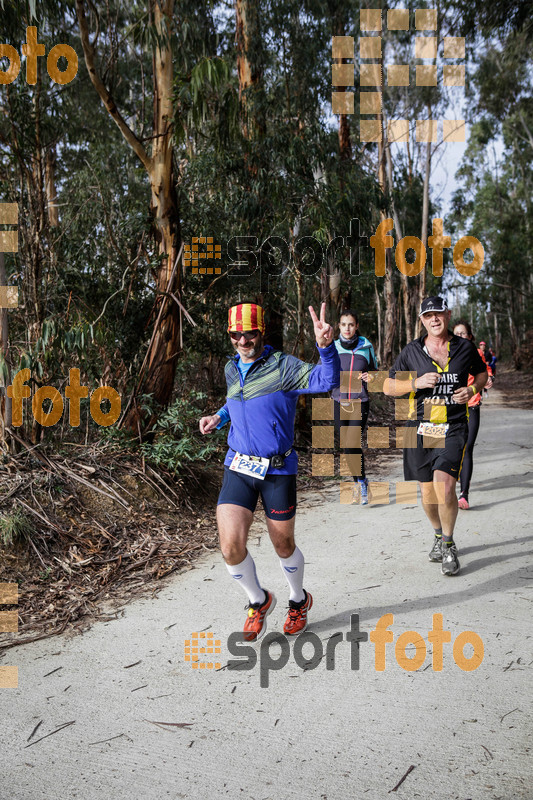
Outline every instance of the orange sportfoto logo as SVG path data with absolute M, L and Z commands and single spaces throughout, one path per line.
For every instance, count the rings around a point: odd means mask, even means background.
M 78 57 L 75 50 L 71 46 L 63 44 L 58 44 L 51 48 L 47 57 L 47 70 L 50 77 L 55 83 L 62 85 L 70 83 L 76 76 L 78 69 Z M 46 55 L 45 47 L 42 43 L 38 43 L 37 28 L 29 25 L 26 29 L 26 43 L 22 44 L 21 51 L 26 58 L 26 82 L 34 86 L 37 82 L 37 58 Z M 7 58 L 10 66 L 5 70 L 0 70 L 0 85 L 12 84 L 17 78 L 21 68 L 21 59 L 16 49 L 11 44 L 0 44 L 0 57 Z M 66 68 L 62 70 L 59 67 L 59 61 L 62 57 L 66 62 Z

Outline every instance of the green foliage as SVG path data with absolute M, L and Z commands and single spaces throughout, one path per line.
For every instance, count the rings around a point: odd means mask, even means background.
M 512 356 L 516 368 L 521 367 L 521 350 L 533 325 L 533 304 L 531 290 L 531 278 L 533 271 L 533 230 L 531 222 L 533 211 L 533 102 L 532 59 L 526 31 L 512 30 L 498 39 L 492 38 L 479 57 L 473 81 L 474 90 L 470 105 L 472 122 L 471 133 L 466 152 L 457 175 L 462 185 L 453 198 L 453 223 L 456 229 L 470 230 L 483 244 L 485 251 L 484 271 L 474 278 L 460 282 L 464 287 L 459 297 L 462 312 L 467 314 L 477 335 L 494 346 L 499 356 Z
M 41 571 L 39 574 L 39 580 L 44 581 L 48 580 L 48 579 L 52 573 L 52 568 L 50 567 L 46 567 L 45 570 Z
M 153 441 L 144 443 L 138 448 L 145 458 L 157 466 L 161 466 L 179 474 L 184 465 L 194 462 L 198 465 L 204 464 L 218 451 L 216 433 L 205 436 L 199 433 L 198 424 L 199 419 L 203 414 L 197 404 L 206 398 L 201 392 L 192 391 L 186 396 L 179 398 L 160 415 L 153 430 Z
M 107 449 L 117 452 L 135 451 L 139 444 L 138 439 L 130 432 L 124 429 L 119 428 L 115 426 L 103 427 L 99 426 L 100 443 Z
M 227 144 L 232 136 L 235 136 L 238 125 L 238 105 L 235 78 L 232 73 L 231 66 L 225 59 L 218 57 L 211 58 L 205 57 L 199 60 L 187 75 L 178 75 L 175 81 L 176 114 L 175 127 L 177 142 L 184 142 L 188 135 L 202 136 L 202 129 L 210 120 L 212 132 L 216 135 L 219 144 Z
M 341 304 L 354 305 L 361 316 L 361 331 L 377 344 L 377 300 L 384 283 L 374 278 L 372 248 L 361 248 L 361 273 L 350 260 L 348 246 L 327 249 L 337 238 L 349 236 L 351 219 L 359 219 L 360 235 L 371 236 L 383 211 L 389 217 L 393 200 L 405 235 L 421 235 L 424 147 L 416 144 L 394 153 L 392 198 L 377 184 L 377 145 L 358 141 L 358 106 L 349 118 L 351 153 L 340 159 L 338 120 L 331 115 L 331 34 L 354 35 L 357 53 L 360 3 L 353 0 L 272 0 L 248 3 L 253 87 L 239 93 L 234 4 L 213 0 L 176 0 L 174 15 L 164 33 L 173 47 L 173 160 L 181 239 L 188 244 L 194 236 L 209 236 L 222 245 L 221 275 L 207 276 L 183 270 L 179 298 L 198 326 L 183 321 L 183 344 L 176 356 L 175 403 L 166 411 L 156 408 L 148 395 L 137 399 L 155 420 L 153 440 L 141 446 L 150 461 L 179 471 L 190 462 L 210 456 L 220 436 L 200 437 L 197 426 L 202 396 L 189 395 L 190 385 L 209 394 L 209 407 L 223 387 L 223 365 L 230 348 L 226 332 L 227 306 L 246 299 L 262 301 L 286 349 L 312 359 L 315 350 L 305 306 L 329 298 L 330 277 L 340 280 L 339 300 L 327 312 L 334 321 Z M 81 56 L 76 80 L 62 88 L 48 79 L 43 64 L 38 85 L 29 87 L 22 75 L 0 93 L 0 201 L 20 203 L 19 253 L 5 255 L 8 283 L 19 286 L 21 306 L 9 315 L 10 373 L 29 366 L 34 385 L 61 386 L 71 367 L 79 367 L 82 382 L 93 387 L 102 377 L 126 398 L 136 386 L 158 309 L 154 279 L 160 263 L 150 210 L 150 191 L 146 171 L 97 97 Z M 459 304 L 478 310 L 478 330 L 488 339 L 486 313 L 490 308 L 492 330 L 499 303 L 499 331 L 518 348 L 532 322 L 533 125 L 530 34 L 525 1 L 485 3 L 460 0 L 439 7 L 440 28 L 466 29 L 469 63 L 468 99 L 472 125 L 467 151 L 458 177 L 462 185 L 445 228 L 455 241 L 465 232 L 480 238 L 487 254 L 483 275 L 465 281 L 445 262 L 444 286 L 459 295 Z M 152 50 L 161 46 L 147 0 L 96 0 L 86 5 L 98 68 L 124 120 L 150 155 L 152 146 Z M 82 52 L 73 0 L 2 1 L 1 40 L 19 46 L 38 11 L 38 33 L 47 50 L 60 41 Z M 382 87 L 386 118 L 418 118 L 430 106 L 434 117 L 444 116 L 442 87 Z M 413 32 L 382 32 L 387 63 L 409 63 L 412 59 Z M 48 225 L 45 186 L 49 156 L 54 165 L 60 225 Z M 112 447 L 136 448 L 135 440 L 115 428 L 102 429 L 90 422 L 88 429 Z M 311 268 L 295 243 L 307 235 L 319 241 L 324 255 Z M 236 236 L 251 237 L 250 262 L 241 266 L 229 242 Z M 427 292 L 441 291 L 442 283 L 427 273 Z M 274 252 L 263 244 L 276 235 L 286 243 Z M 474 40 L 476 19 L 481 18 L 487 38 Z M 393 267 L 393 294 L 400 299 L 400 273 Z M 409 279 L 413 308 L 419 279 Z M 0 353 L 0 380 L 7 381 L 7 367 Z M 430 203 L 430 221 L 437 209 Z
M 16 506 L 11 512 L 0 517 L 0 541 L 4 547 L 12 546 L 22 542 L 30 537 L 33 527 L 23 510 Z

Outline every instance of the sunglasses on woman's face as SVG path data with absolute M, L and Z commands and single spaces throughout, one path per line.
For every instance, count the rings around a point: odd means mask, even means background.
M 245 338 L 246 342 L 248 342 L 254 339 L 259 335 L 260 331 L 256 329 L 251 331 L 230 331 L 230 335 L 231 339 L 235 341 L 239 341 L 243 337 Z

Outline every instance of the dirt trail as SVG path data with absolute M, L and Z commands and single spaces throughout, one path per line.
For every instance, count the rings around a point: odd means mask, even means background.
M 327 669 L 326 656 L 310 670 L 296 664 L 293 643 L 284 669 L 266 671 L 267 647 L 257 648 L 258 664 L 250 671 L 195 669 L 184 658 L 184 644 L 193 632 L 206 632 L 221 640 L 221 666 L 228 662 L 227 636 L 243 624 L 245 597 L 231 584 L 219 554 L 207 554 L 193 569 L 172 579 L 156 598 L 136 600 L 115 620 L 96 624 L 82 636 L 53 638 L 4 652 L 1 663 L 19 665 L 19 689 L 1 691 L 2 796 L 17 800 L 103 800 L 125 796 L 138 800 L 236 798 L 251 800 L 331 800 L 365 798 L 380 800 L 408 773 L 395 793 L 397 797 L 448 800 L 504 800 L 532 798 L 532 587 L 533 412 L 497 404 L 502 397 L 494 390 L 483 408 L 468 512 L 460 512 L 456 535 L 462 567 L 460 575 L 447 579 L 427 557 L 433 538 L 420 506 L 394 504 L 364 507 L 341 505 L 336 484 L 318 493 L 298 512 L 297 538 L 306 558 L 306 584 L 315 596 L 310 629 L 317 636 L 303 648 L 304 659 L 325 648 L 331 636 L 338 632 L 334 669 Z M 268 630 L 281 631 L 287 594 L 284 578 L 261 523 L 251 547 L 262 582 L 279 597 Z M 346 641 L 351 615 L 358 614 L 361 631 L 370 634 L 382 614 L 393 614 L 394 642 L 386 645 L 385 671 L 375 671 L 373 642 L 361 640 L 358 670 L 351 661 L 353 645 Z M 483 641 L 484 657 L 478 669 L 463 672 L 453 659 L 452 646 L 462 631 L 473 631 Z M 418 631 L 426 644 L 407 645 L 406 657 L 427 654 L 418 671 L 404 671 L 395 660 L 397 638 L 407 631 Z M 438 612 L 452 641 L 444 646 L 442 672 L 434 671 L 428 633 Z M 400 456 L 390 460 L 390 482 L 401 479 Z M 269 644 L 271 659 L 281 655 L 279 645 Z M 467 643 L 463 654 L 470 659 L 474 649 Z M 39 740 L 72 720 L 71 725 Z

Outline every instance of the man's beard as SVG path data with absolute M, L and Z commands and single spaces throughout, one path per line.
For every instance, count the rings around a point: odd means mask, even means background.
M 246 348 L 246 352 L 244 354 L 246 358 L 254 358 L 259 355 L 260 355 L 264 347 L 263 342 L 263 336 L 259 334 L 259 336 L 251 348 Z M 232 341 L 232 344 L 235 351 L 241 355 L 239 352 L 239 343 Z

